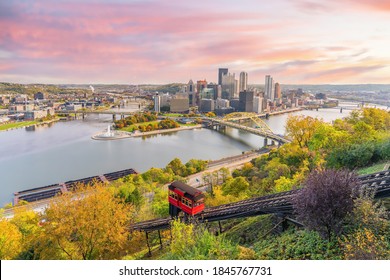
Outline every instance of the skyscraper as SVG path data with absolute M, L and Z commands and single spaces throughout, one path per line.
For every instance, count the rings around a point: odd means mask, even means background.
M 281 99 L 281 90 L 280 85 L 279 83 L 275 83 L 275 98 L 277 99 Z
M 161 104 L 161 100 L 159 95 L 158 94 L 154 96 L 154 110 L 157 114 L 158 113 L 160 112 Z
M 252 91 L 241 91 L 239 94 L 239 111 L 244 112 L 252 112 L 253 110 L 253 106 L 254 92 Z
M 218 73 L 218 84 L 221 85 L 222 85 L 222 77 L 223 75 L 227 75 L 228 73 L 228 68 L 219 68 Z
M 229 73 L 227 74 L 222 76 L 222 98 L 226 99 L 230 99 L 229 100 L 235 97 L 237 90 L 237 81 L 235 78 L 235 74 L 231 74 Z
M 266 75 L 265 78 L 265 98 L 266 98 L 272 101 L 275 99 L 275 91 L 273 78 L 270 75 Z
M 248 76 L 249 75 L 245 72 L 241 72 L 240 74 L 239 85 L 239 90 L 240 92 L 245 91 L 247 90 Z

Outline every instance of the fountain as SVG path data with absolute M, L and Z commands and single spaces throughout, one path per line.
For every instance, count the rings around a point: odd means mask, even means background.
M 111 130 L 111 125 L 108 125 L 107 130 L 92 136 L 91 138 L 95 140 L 112 140 L 126 138 L 130 137 L 129 133 L 127 132 Z
M 103 137 L 114 137 L 115 135 L 115 133 L 113 132 L 111 132 L 111 127 L 112 126 L 108 125 L 107 132 L 100 136 Z

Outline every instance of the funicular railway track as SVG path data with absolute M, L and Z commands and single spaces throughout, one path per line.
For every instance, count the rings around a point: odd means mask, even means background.
M 214 207 L 207 208 L 199 215 L 197 217 L 198 222 L 211 222 L 224 220 L 234 218 L 247 217 L 259 215 L 270 214 L 291 215 L 293 212 L 292 198 L 301 190 L 293 190 L 290 191 L 253 198 L 233 203 L 226 204 Z M 370 189 L 375 192 L 374 199 L 390 197 L 390 171 L 383 171 L 377 173 L 361 176 L 359 177 L 362 187 Z M 130 230 L 138 230 L 148 232 L 161 229 L 169 228 L 172 218 L 165 218 L 163 219 L 155 219 L 134 224 L 129 227 Z

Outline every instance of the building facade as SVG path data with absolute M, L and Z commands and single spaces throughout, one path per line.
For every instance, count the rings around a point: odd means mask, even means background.
M 282 97 L 281 92 L 281 88 L 279 83 L 277 83 L 279 82 L 275 83 L 275 98 L 280 100 Z
M 154 110 L 156 113 L 160 113 L 161 105 L 161 99 L 159 95 L 157 94 L 153 97 L 154 99 Z
M 228 74 L 228 68 L 219 68 L 218 71 L 218 85 L 222 85 L 222 78 L 223 76 Z
M 222 98 L 227 99 L 232 99 L 236 97 L 237 87 L 237 81 L 235 78 L 235 74 L 231 74 L 229 73 L 227 74 L 222 76 Z
M 248 80 L 248 73 L 244 72 L 242 72 L 240 73 L 239 84 L 239 90 L 240 92 L 245 91 L 249 88 L 247 88 Z
M 253 104 L 254 92 L 252 91 L 243 91 L 239 93 L 239 111 L 244 112 L 252 112 L 253 110 Z
M 270 75 L 266 75 L 265 78 L 265 98 L 266 98 L 272 101 L 274 100 L 275 96 L 274 82 L 273 79 Z

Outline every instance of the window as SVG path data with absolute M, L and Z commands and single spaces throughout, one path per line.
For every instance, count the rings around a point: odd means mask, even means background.
M 186 198 L 182 197 L 182 203 L 188 207 L 190 207 L 191 209 L 192 205 L 192 201 Z
M 202 200 L 198 200 L 198 201 L 194 203 L 194 207 L 196 207 L 200 205 L 204 204 L 204 199 L 200 199 Z
M 169 194 L 170 197 L 176 200 L 178 199 L 178 195 L 172 191 L 170 191 Z

